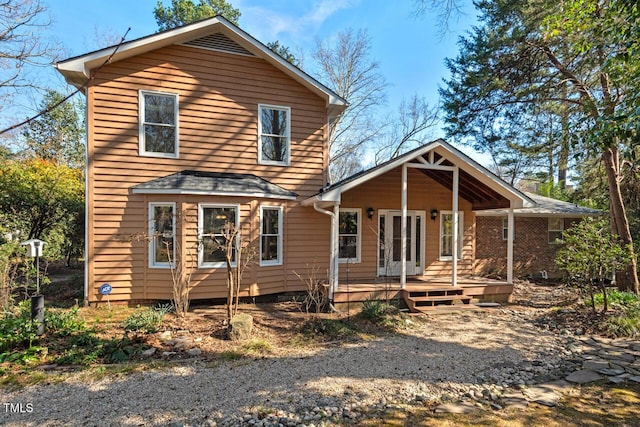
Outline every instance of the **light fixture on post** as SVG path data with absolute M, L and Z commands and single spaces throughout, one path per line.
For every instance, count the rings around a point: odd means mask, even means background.
M 430 216 L 433 221 L 437 220 L 436 219 L 438 214 L 438 210 L 437 209 L 433 209 L 432 211 L 431 209 Z
M 366 209 L 367 215 L 370 220 L 373 219 L 374 213 L 374 208 L 370 207 Z

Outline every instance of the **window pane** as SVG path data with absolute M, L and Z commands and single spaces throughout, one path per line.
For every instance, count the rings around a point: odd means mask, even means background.
M 357 250 L 357 236 L 339 236 L 339 258 L 347 259 L 348 258 L 356 259 Z
M 357 212 L 340 212 L 339 217 L 339 234 L 357 234 L 358 230 L 357 219 Z
M 268 136 L 262 135 L 262 160 L 273 161 L 277 161 L 281 162 L 286 160 L 287 154 L 287 138 L 285 137 Z
M 549 231 L 562 231 L 564 228 L 564 220 L 561 218 L 549 218 L 549 225 L 548 227 Z
M 223 232 L 224 226 L 228 221 L 235 226 L 236 222 L 236 209 L 233 207 L 215 207 L 211 208 L 203 208 L 203 234 L 219 234 Z
M 262 236 L 262 250 L 261 259 L 264 261 L 278 261 L 278 236 Z
M 262 212 L 262 234 L 278 234 L 278 230 L 279 220 L 278 216 L 280 211 L 277 209 L 272 209 L 264 208 Z
M 262 134 L 286 136 L 288 135 L 287 122 L 287 113 L 285 110 L 281 110 L 268 108 L 262 108 L 262 115 L 261 119 L 262 127 Z
M 562 231 L 549 231 L 548 236 L 549 240 L 547 241 L 552 244 L 559 243 L 563 241 Z
M 154 263 L 166 263 L 172 261 L 174 246 L 173 213 L 173 206 L 153 206 L 153 215 L 154 241 L 153 245 L 154 249 Z
M 150 123 L 175 125 L 175 97 L 171 96 L 155 94 L 145 94 L 144 97 L 145 123 Z
M 206 263 L 226 262 L 225 251 L 225 239 L 220 236 L 206 236 L 202 238 L 202 254 L 203 252 L 202 261 Z M 235 253 L 233 258 L 235 260 Z
M 145 135 L 145 151 L 149 152 L 168 153 L 175 153 L 175 128 L 173 127 L 146 124 L 144 127 Z

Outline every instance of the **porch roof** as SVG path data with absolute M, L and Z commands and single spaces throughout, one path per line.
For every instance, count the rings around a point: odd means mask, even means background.
M 534 202 L 536 206 L 515 209 L 513 214 L 517 217 L 549 217 L 578 218 L 588 216 L 600 216 L 605 214 L 604 211 L 581 206 L 576 204 L 547 197 L 531 193 L 525 192 Z M 489 210 L 475 212 L 479 216 L 505 216 L 509 213 L 503 209 Z
M 232 196 L 238 196 L 294 200 L 298 195 L 279 186 L 252 174 L 209 172 L 186 170 L 136 185 L 132 189 L 133 194 L 186 194 Z
M 450 190 L 453 188 L 453 174 L 448 170 L 442 170 L 439 166 L 449 167 L 456 165 L 459 169 L 459 195 L 471 203 L 474 210 L 483 209 L 518 208 L 536 205 L 530 197 L 511 186 L 487 169 L 443 140 L 438 139 L 379 165 L 351 176 L 343 180 L 325 187 L 317 194 L 303 201 L 303 205 L 310 205 L 316 202 L 339 202 L 342 193 L 405 164 L 414 161 L 424 164 L 432 162 L 433 168 L 429 169 L 419 168 L 421 172 Z

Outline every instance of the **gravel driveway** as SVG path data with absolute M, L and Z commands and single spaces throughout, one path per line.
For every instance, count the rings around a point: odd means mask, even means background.
M 4 408 L 0 413 L 0 424 L 13 426 L 136 425 L 225 425 L 254 424 L 266 413 L 276 414 L 281 425 L 312 424 L 314 419 L 347 417 L 354 418 L 372 408 L 383 408 L 400 403 L 437 401 L 450 396 L 454 398 L 470 390 L 502 392 L 504 386 L 536 382 L 535 375 L 544 375 L 558 368 L 567 354 L 565 338 L 535 326 L 532 313 L 495 308 L 494 311 L 434 316 L 427 321 L 402 333 L 354 343 L 322 347 L 312 354 L 307 351 L 285 357 L 229 361 L 213 365 L 197 360 L 174 367 L 94 380 L 77 373 L 65 382 L 39 385 L 12 392 L 0 391 Z

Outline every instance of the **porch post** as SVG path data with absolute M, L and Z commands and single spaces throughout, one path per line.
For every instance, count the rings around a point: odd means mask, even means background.
M 407 249 L 406 245 L 407 241 L 407 173 L 407 165 L 403 163 L 402 170 L 401 204 L 401 212 L 402 210 L 401 219 L 401 273 L 400 282 L 402 290 L 406 287 L 406 276 L 407 270 L 406 259 Z
M 458 256 L 458 248 L 459 246 L 458 241 L 460 236 L 458 234 L 459 224 L 459 218 L 458 214 L 459 204 L 458 198 L 459 190 L 459 167 L 455 166 L 453 170 L 453 175 L 452 194 L 453 192 L 452 208 L 453 212 L 452 217 L 452 243 L 453 247 L 452 252 L 452 286 L 457 286 L 458 262 L 457 258 Z
M 513 248 L 515 231 L 514 211 L 513 208 L 509 208 L 508 213 L 508 227 L 507 250 L 507 282 L 512 285 L 513 281 L 513 266 L 514 246 Z
M 340 206 L 339 202 L 335 202 L 333 207 L 332 226 L 332 237 L 331 242 L 333 246 L 331 251 L 333 256 L 332 259 L 332 273 L 331 282 L 332 294 L 338 291 L 338 287 L 339 279 L 338 281 L 339 269 L 339 206 Z

